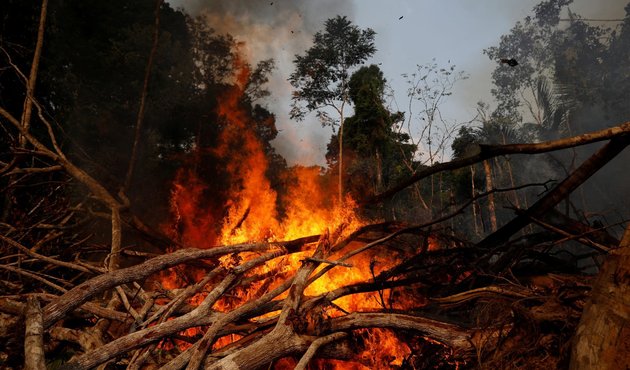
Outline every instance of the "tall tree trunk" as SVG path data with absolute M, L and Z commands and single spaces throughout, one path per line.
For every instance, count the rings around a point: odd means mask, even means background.
M 130 187 L 134 169 L 142 126 L 143 125 L 148 87 L 152 67 L 154 59 L 158 46 L 159 39 L 160 15 L 160 9 L 162 0 L 157 0 L 156 2 L 153 41 L 145 70 L 145 74 L 141 94 L 135 129 L 133 145 L 127 171 L 124 182 L 123 189 L 125 192 Z
M 494 232 L 497 230 L 497 226 L 496 211 L 494 199 L 494 194 L 490 193 L 487 198 L 488 198 L 488 209 L 491 227 L 491 231 Z M 493 189 L 492 173 L 490 164 L 488 160 L 484 160 L 483 163 L 485 173 L 486 181 L 486 191 L 491 192 Z
M 377 148 L 375 152 L 376 168 L 376 189 L 375 194 L 382 190 L 383 189 L 382 178 L 382 160 L 381 155 L 378 149 Z
M 515 184 L 510 158 L 509 156 L 505 156 L 505 161 L 510 181 L 511 187 L 514 188 L 516 187 Z M 518 194 L 515 189 L 512 192 L 514 200 L 514 205 L 518 208 L 520 208 L 520 202 Z M 501 132 L 502 138 L 502 144 L 505 145 L 507 144 L 507 140 L 504 132 Z
M 610 252 L 605 261 L 592 289 L 590 300 L 586 305 L 576 331 L 571 354 L 570 369 L 575 370 L 598 369 L 602 370 L 625 369 L 630 368 L 630 224 L 625 232 L 619 248 Z
M 338 181 L 339 203 L 342 204 L 343 202 L 343 195 L 344 191 L 343 182 L 343 138 L 344 120 L 344 116 L 343 109 L 344 111 L 345 99 L 342 103 L 341 108 L 339 112 L 340 116 L 340 125 L 338 138 L 339 140 L 339 169 L 338 174 L 339 178 Z
M 477 210 L 478 204 L 476 200 L 474 200 L 472 206 L 473 218 L 473 222 L 475 235 L 479 236 L 479 229 L 477 219 Z M 474 177 L 475 179 L 475 174 L 474 165 L 470 165 L 471 177 L 471 195 L 473 199 L 475 198 L 476 194 L 475 184 Z
M 508 173 L 510 179 L 510 183 L 512 188 L 515 188 L 516 186 L 510 161 L 509 158 L 506 158 L 506 162 Z M 517 208 L 521 208 L 520 201 L 518 194 L 516 190 L 512 190 L 512 192 L 514 204 Z

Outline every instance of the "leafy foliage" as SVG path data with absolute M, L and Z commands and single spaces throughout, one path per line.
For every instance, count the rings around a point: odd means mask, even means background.
M 42 57 L 36 94 L 44 109 L 44 115 L 56 123 L 62 148 L 78 164 L 114 193 L 121 187 L 130 157 L 146 66 L 153 40 L 156 2 L 151 0 L 130 1 L 122 0 L 94 3 L 72 0 L 50 2 Z M 217 118 L 217 99 L 235 84 L 235 64 L 239 56 L 238 43 L 229 35 L 217 35 L 205 18 L 193 18 L 163 2 L 159 10 L 159 41 L 149 80 L 144 121 L 134 178 L 127 195 L 138 213 L 155 222 L 166 216 L 171 182 L 177 169 L 183 167 L 194 168 L 209 185 L 208 192 L 218 193 L 227 186 L 220 181 L 222 166 L 209 149 L 217 145 L 217 138 L 225 127 Z M 1 12 L 2 23 L 0 85 L 0 103 L 16 116 L 20 117 L 24 96 L 16 93 L 24 90 L 23 83 L 8 62 L 14 63 L 22 72 L 29 71 L 36 30 L 41 1 L 11 1 Z M 259 100 L 269 95 L 265 85 L 274 66 L 273 60 L 265 60 L 254 66 L 246 66 L 251 72 L 246 83 L 242 107 L 258 135 L 273 166 L 281 168 L 287 164 L 272 148 L 270 142 L 277 134 L 274 116 L 262 106 Z M 223 199 L 215 196 L 216 210 L 220 215 Z M 37 130 L 44 126 L 35 121 L 32 129 Z
M 292 100 L 291 118 L 302 120 L 308 112 L 318 111 L 320 118 L 323 118 L 322 123 L 332 125 L 334 121 L 321 109 L 328 107 L 341 112 L 344 104 L 348 101 L 349 77 L 352 68 L 365 62 L 376 50 L 374 43 L 375 32 L 371 29 L 361 30 L 344 16 L 339 16 L 326 20 L 324 31 L 317 32 L 314 37 L 314 45 L 306 51 L 305 55 L 295 55 L 295 70 L 290 76 L 289 81 L 295 89 Z
M 382 190 L 404 176 L 408 174 L 408 170 L 401 164 L 404 156 L 411 156 L 416 147 L 409 143 L 409 136 L 403 133 L 399 133 L 393 129 L 405 119 L 402 112 L 390 112 L 384 105 L 383 99 L 386 81 L 380 68 L 375 65 L 361 67 L 351 77 L 349 83 L 349 95 L 355 108 L 354 116 L 346 118 L 343 131 L 344 139 L 344 152 L 348 153 L 349 163 L 344 173 L 351 192 L 359 196 L 365 196 Z M 327 157 L 329 164 L 334 166 L 337 161 L 337 143 L 335 134 L 328 147 Z

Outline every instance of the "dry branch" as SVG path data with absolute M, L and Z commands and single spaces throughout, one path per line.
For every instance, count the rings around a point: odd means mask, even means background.
M 376 203 L 388 198 L 409 186 L 427 177 L 440 172 L 453 170 L 465 167 L 494 157 L 513 154 L 537 154 L 569 148 L 606 140 L 625 135 L 630 134 L 630 121 L 617 126 L 577 136 L 534 144 L 486 145 L 479 145 L 478 153 L 464 158 L 447 162 L 435 164 L 425 169 L 418 171 L 416 174 L 387 190 L 363 201 L 364 204 Z
M 315 355 L 319 348 L 325 345 L 343 338 L 347 336 L 347 333 L 343 332 L 337 332 L 317 339 L 313 341 L 296 366 L 294 370 L 306 370 L 308 364 Z
M 41 8 L 36 44 L 27 85 L 25 102 L 21 119 L 21 125 L 24 131 L 29 131 L 34 95 L 40 60 L 43 45 L 45 28 L 47 14 L 48 0 L 43 0 Z M 21 136 L 20 139 L 20 146 L 24 147 L 26 142 L 25 138 Z
M 630 138 L 628 135 L 613 139 L 590 157 L 564 180 L 529 208 L 496 231 L 485 238 L 476 245 L 480 248 L 490 248 L 498 246 L 508 240 L 511 236 L 530 223 L 532 218 L 538 218 L 556 205 L 574 190 L 625 149 L 630 143 Z M 495 271 L 502 269 L 506 263 L 498 262 Z
M 476 331 L 443 321 L 440 321 L 419 316 L 391 313 L 358 313 L 356 312 L 342 317 L 331 319 L 331 327 L 332 332 L 375 327 L 383 328 L 402 329 L 417 331 L 435 340 L 442 342 L 462 354 L 473 351 L 475 345 L 472 341 Z M 495 333 L 495 331 L 488 329 L 488 333 Z
M 489 249 L 507 240 L 524 225 L 533 220 L 550 229 L 554 226 L 543 218 L 548 211 L 629 144 L 630 123 L 585 135 L 543 143 L 494 146 L 480 146 L 476 155 L 456 161 L 435 165 L 419 172 L 405 182 L 375 197 L 372 201 L 381 200 L 425 177 L 441 171 L 459 168 L 504 154 L 541 153 L 604 140 L 612 140 L 532 207 L 476 246 L 455 241 L 435 251 L 427 251 L 427 229 L 458 214 L 479 198 L 514 189 L 491 189 L 444 216 L 418 225 L 387 223 L 368 225 L 342 238 L 343 225 L 333 232 L 282 242 L 265 242 L 218 246 L 203 250 L 183 248 L 171 253 L 156 256 L 134 266 L 120 269 L 124 251 L 121 243 L 125 224 L 140 231 L 145 239 L 162 246 L 182 246 L 147 227 L 129 211 L 130 204 L 122 193 L 116 195 L 68 159 L 57 144 L 52 127 L 34 99 L 28 99 L 36 106 L 50 138 L 41 141 L 20 122 L 0 107 L 0 115 L 13 124 L 34 149 L 24 155 L 45 157 L 45 168 L 16 168 L 12 161 L 3 165 L 4 174 L 33 173 L 62 169 L 87 188 L 109 211 L 97 210 L 111 222 L 111 249 L 104 268 L 93 266 L 84 261 L 67 262 L 35 251 L 42 245 L 64 233 L 60 227 L 32 247 L 13 235 L 0 236 L 1 241 L 31 258 L 12 256 L 8 263 L 1 262 L 0 269 L 35 279 L 38 291 L 45 285 L 63 292 L 61 296 L 43 293 L 31 293 L 27 304 L 18 301 L 24 294 L 0 298 L 0 310 L 26 321 L 25 359 L 36 363 L 29 368 L 40 368 L 44 358 L 43 333 L 57 342 L 69 341 L 79 345 L 84 351 L 65 364 L 65 369 L 91 369 L 118 358 L 136 369 L 150 359 L 152 350 L 176 339 L 183 339 L 192 345 L 186 350 L 172 348 L 170 362 L 160 358 L 156 363 L 166 369 L 262 368 L 288 356 L 300 358 L 296 368 L 306 368 L 311 360 L 328 356 L 348 358 L 353 349 L 348 347 L 362 329 L 387 328 L 436 341 L 452 350 L 456 358 L 469 360 L 476 356 L 500 356 L 502 348 L 495 346 L 505 328 L 520 330 L 516 313 L 531 321 L 569 321 L 575 319 L 575 311 L 565 307 L 581 307 L 586 288 L 567 289 L 555 299 L 543 299 L 537 290 L 516 285 L 498 284 L 493 272 L 505 266 L 526 260 L 518 253 L 503 253 L 497 262 L 485 265 L 475 263 L 482 257 L 488 261 L 498 252 Z M 361 254 L 371 256 L 392 245 L 413 237 L 412 248 L 400 248 L 402 261 L 376 274 L 370 264 L 371 278 L 306 297 L 305 290 L 332 270 L 356 269 L 347 260 Z M 158 272 L 186 263 L 195 265 L 204 275 L 188 286 L 172 291 L 154 291 L 145 280 Z M 361 312 L 345 309 L 335 299 L 363 293 L 379 294 L 379 307 Z M 254 269 L 280 256 L 307 251 L 307 256 L 299 255 L 301 267 L 287 272 L 278 267 L 264 273 Z M 157 43 L 159 20 L 156 14 L 154 42 L 147 66 L 136 127 L 135 154 L 153 56 Z M 424 303 L 407 304 L 405 313 L 386 306 L 385 290 L 394 301 L 399 290 Z M 212 345 L 235 334 L 240 337 L 217 351 Z M 43 266 L 42 274 L 25 270 L 25 262 Z M 125 188 L 132 178 L 135 153 L 131 155 Z M 71 327 L 69 318 L 89 319 L 77 328 Z M 35 297 L 51 302 L 42 311 Z M 493 304 L 502 308 L 501 315 L 490 315 Z M 181 331 L 193 328 L 197 330 L 195 335 L 186 336 Z M 195 295 L 203 298 L 200 304 L 189 301 Z M 240 297 L 240 290 L 247 290 L 247 300 Z M 231 264 L 219 258 L 232 256 Z M 237 227 L 249 216 L 247 210 Z M 461 312 L 474 312 L 473 318 Z M 51 282 L 63 281 L 64 287 Z M 157 14 L 162 0 L 157 0 Z M 470 279 L 459 278 L 465 273 Z
M 244 244 L 206 249 L 183 249 L 169 254 L 156 257 L 136 266 L 114 271 L 94 278 L 72 289 L 55 301 L 47 305 L 44 310 L 45 316 L 45 326 L 49 327 L 64 316 L 68 312 L 85 302 L 94 295 L 119 285 L 142 280 L 154 273 L 183 263 L 197 259 L 210 258 L 232 253 L 262 251 L 273 248 L 269 243 L 257 243 L 253 244 Z
M 92 272 L 90 270 L 80 265 L 59 260 L 46 256 L 40 254 L 35 252 L 12 239 L 4 236 L 0 234 L 0 240 L 1 240 L 13 246 L 23 252 L 27 255 L 42 261 L 45 262 L 51 263 L 51 264 L 76 270 L 88 273 Z
M 172 335 L 190 327 L 206 325 L 212 325 L 226 315 L 211 310 L 213 305 L 226 291 L 242 273 L 271 259 L 280 256 L 282 252 L 267 254 L 239 266 L 231 272 L 207 295 L 202 303 L 192 311 L 175 319 L 163 322 L 157 325 L 129 334 L 107 344 L 97 350 L 84 355 L 67 364 L 67 369 L 89 369 L 102 363 L 118 355 L 146 344 L 155 342 L 166 336 Z M 258 299 L 249 302 L 235 311 L 230 311 L 230 318 L 235 318 L 269 301 L 286 290 L 292 280 L 289 280 L 282 285 Z
M 46 368 L 43 337 L 44 333 L 42 311 L 39 301 L 35 297 L 29 296 L 27 300 L 25 315 L 25 329 L 24 352 L 25 359 L 24 370 L 41 370 Z

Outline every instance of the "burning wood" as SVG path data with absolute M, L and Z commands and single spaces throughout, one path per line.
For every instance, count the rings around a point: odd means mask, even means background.
M 488 276 L 505 276 L 518 263 L 527 263 L 533 255 L 520 252 L 505 239 L 503 227 L 487 238 L 499 241 L 490 249 L 485 241 L 471 246 L 445 234 L 427 233 L 426 229 L 437 221 L 416 225 L 393 223 L 370 224 L 360 220 L 353 212 L 342 208 L 324 211 L 318 234 L 282 241 L 276 240 L 175 250 L 162 255 L 137 254 L 147 260 L 129 267 L 108 271 L 80 259 L 70 262 L 35 252 L 10 237 L 1 236 L 5 246 L 20 251 L 42 266 L 76 275 L 74 279 L 51 282 L 52 276 L 37 275 L 20 267 L 1 266 L 61 292 L 61 296 L 28 293 L 29 304 L 22 305 L 23 293 L 0 298 L 0 311 L 19 319 L 2 320 L 4 337 L 18 329 L 23 316 L 29 324 L 24 343 L 41 361 L 44 347 L 37 346 L 37 299 L 46 302 L 39 324 L 51 339 L 51 347 L 62 348 L 74 342 L 83 350 L 64 365 L 70 369 L 90 369 L 111 361 L 136 369 L 151 363 L 168 368 L 257 368 L 267 366 L 304 368 L 311 362 L 329 361 L 327 366 L 367 368 L 412 367 L 423 363 L 429 349 L 438 350 L 445 368 L 483 361 L 501 367 L 502 356 L 514 356 L 523 348 L 515 343 L 525 337 L 539 338 L 540 351 L 557 353 L 550 359 L 561 362 L 560 344 L 569 340 L 588 294 L 589 285 L 570 275 L 551 274 L 537 278 L 515 275 L 503 283 Z M 283 223 L 251 224 L 257 203 L 244 199 L 249 205 L 236 226 L 247 236 L 253 226 L 262 237 L 272 234 L 300 235 L 299 230 L 283 228 Z M 575 222 L 554 226 L 558 216 L 545 218 L 544 227 L 565 238 L 570 231 L 591 232 Z M 538 203 L 515 219 L 538 222 L 542 212 Z M 579 169 L 568 177 L 574 186 L 585 180 L 589 172 Z M 567 187 L 562 183 L 547 196 L 557 202 Z M 598 253 L 607 252 L 597 242 L 585 243 Z M 546 238 L 526 247 L 533 254 Z M 195 240 L 184 233 L 199 230 L 184 228 L 180 240 Z M 598 154 L 589 163 L 611 159 Z M 561 335 L 549 329 L 559 325 L 565 328 Z M 307 221 L 286 220 L 291 225 L 304 225 Z M 229 238 L 235 238 L 234 228 L 226 228 Z M 82 284 L 70 283 L 83 275 Z M 614 240 L 600 235 L 600 241 Z M 163 354 L 156 358 L 154 348 Z M 187 282 L 177 276 L 183 272 Z M 326 217 L 336 220 L 325 224 Z
M 326 262 L 344 260 L 343 256 L 352 256 L 351 260 L 375 260 L 391 254 L 388 245 L 404 232 L 414 234 L 414 228 L 397 228 L 369 243 L 355 241 L 373 233 L 371 224 L 351 233 L 343 227 L 330 234 L 322 235 L 316 245 L 308 238 L 298 248 L 295 241 L 260 243 L 218 247 L 201 250 L 187 249 L 152 258 L 136 266 L 100 274 L 73 288 L 46 306 L 43 324 L 60 343 L 71 339 L 60 331 L 81 304 L 102 302 L 101 294 L 117 286 L 122 288 L 120 296 L 130 300 L 128 306 L 114 303 L 113 310 L 138 311 L 100 335 L 113 336 L 113 340 L 96 340 L 106 344 L 95 347 L 87 343 L 88 338 L 74 337 L 87 352 L 67 362 L 67 369 L 88 369 L 121 356 L 129 361 L 157 361 L 149 355 L 125 357 L 140 349 L 156 345 L 174 355 L 166 368 L 179 368 L 188 363 L 190 367 L 220 368 L 224 366 L 255 368 L 293 356 L 302 357 L 299 366 L 319 354 L 329 358 L 348 359 L 343 350 L 335 349 L 339 340 L 347 341 L 360 354 L 362 347 L 383 344 L 365 342 L 359 329 L 372 328 L 388 328 L 404 334 L 387 334 L 395 341 L 405 342 L 413 332 L 440 342 L 455 364 L 473 360 L 474 354 L 492 347 L 519 326 L 506 317 L 479 316 L 474 318 L 458 316 L 464 304 L 482 311 L 491 302 L 509 305 L 526 298 L 531 302 L 514 312 L 529 315 L 534 322 L 564 322 L 572 316 L 574 321 L 580 315 L 558 316 L 557 306 L 548 306 L 549 289 L 568 288 L 563 283 L 554 288 L 523 282 L 519 285 L 489 286 L 426 301 L 426 288 L 434 281 L 440 281 L 444 292 L 457 290 L 469 280 L 453 281 L 452 265 L 468 271 L 475 270 L 468 258 L 478 252 L 465 247 L 454 250 L 440 250 L 418 254 L 412 252 L 355 283 L 339 280 L 335 289 L 327 283 L 324 289 L 309 290 L 327 276 L 339 269 L 356 269 Z M 125 284 L 144 280 L 156 272 L 200 258 L 213 258 L 216 267 L 196 282 L 172 297 L 153 300 L 157 292 Z M 419 353 L 387 353 L 375 351 L 372 358 L 350 357 L 368 367 L 391 358 L 389 364 L 408 362 Z M 313 256 L 299 259 L 302 266 L 285 274 L 261 275 L 256 270 L 270 268 L 270 264 L 291 264 L 290 256 L 305 254 Z M 587 286 L 582 286 L 566 297 L 571 301 L 584 300 Z M 343 297 L 355 297 L 341 309 L 337 306 Z M 110 320 L 113 316 L 93 311 L 102 320 Z M 188 312 L 179 310 L 186 301 L 193 305 Z M 265 289 L 252 290 L 253 284 L 266 283 Z M 2 307 L 14 304 L 14 300 L 4 298 Z M 259 276 L 261 280 L 247 281 L 250 276 Z
M 213 153 L 224 165 L 230 185 L 221 212 L 208 212 L 206 185 L 193 169 L 180 168 L 170 198 L 171 222 L 153 230 L 138 218 L 125 193 L 133 171 L 132 165 L 122 190 L 116 194 L 65 155 L 55 137 L 53 126 L 40 111 L 45 140 L 1 106 L 0 114 L 20 143 L 2 169 L 8 174 L 60 172 L 61 182 L 82 184 L 81 196 L 68 196 L 62 204 L 43 198 L 24 218 L 41 211 L 46 222 L 0 225 L 3 256 L 0 260 L 0 362 L 8 367 L 43 368 L 46 361 L 62 364 L 64 369 L 93 369 L 109 364 L 131 368 L 196 369 L 320 368 L 397 369 L 435 368 L 446 369 L 477 365 L 489 368 L 523 367 L 554 368 L 568 363 L 571 339 L 579 326 L 572 362 L 586 363 L 576 350 L 611 351 L 609 343 L 599 344 L 585 330 L 595 327 L 597 333 L 613 332 L 624 340 L 628 334 L 597 321 L 600 314 L 621 329 L 627 321 L 628 254 L 630 230 L 619 243 L 604 227 L 593 227 L 557 214 L 553 208 L 630 144 L 630 123 L 592 133 L 543 143 L 478 147 L 477 154 L 424 168 L 390 189 L 359 204 L 349 197 L 341 200 L 320 179 L 318 168 L 292 168 L 281 195 L 267 177 L 269 165 L 262 143 L 243 109 L 243 94 L 250 81 L 250 66 L 234 55 L 234 81 L 217 106 L 220 130 Z M 418 224 L 367 219 L 359 206 L 384 200 L 423 178 L 508 154 L 543 153 L 601 141 L 609 141 L 530 207 L 517 210 L 515 217 L 477 243 L 459 238 L 448 223 L 479 199 L 546 182 L 502 189 L 491 186 L 462 205 L 453 204 L 430 219 L 412 221 Z M 590 248 L 587 258 L 597 261 L 607 259 L 587 305 L 591 284 L 581 271 L 551 248 L 574 239 Z M 107 219 L 107 239 L 75 232 L 83 223 L 97 223 Z M 44 167 L 25 167 L 15 173 L 17 158 L 24 157 Z M 523 232 L 532 222 L 541 226 L 545 231 Z M 29 91 L 28 110 L 40 107 Z M 84 247 L 108 252 L 94 258 Z M 143 251 L 124 238 L 142 243 Z M 527 366 L 516 363 L 526 354 Z M 61 247 L 47 248 L 54 239 Z

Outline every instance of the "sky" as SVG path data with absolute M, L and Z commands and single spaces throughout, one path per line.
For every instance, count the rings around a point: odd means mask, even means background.
M 228 32 L 244 43 L 243 51 L 252 63 L 271 57 L 276 60 L 277 68 L 271 77 L 269 87 L 272 95 L 265 103 L 276 116 L 276 125 L 280 132 L 273 144 L 290 165 L 325 165 L 326 146 L 332 133 L 331 127 L 323 128 L 313 113 L 301 123 L 289 120 L 291 88 L 287 79 L 294 69 L 293 60 L 296 54 L 301 54 L 312 45 L 312 35 L 323 28 L 324 21 L 336 15 L 345 15 L 361 28 L 371 28 L 376 32 L 375 45 L 378 50 L 368 63 L 379 64 L 394 94 L 389 102 L 391 109 L 405 111 L 408 103 L 406 82 L 402 74 L 416 72 L 417 66 L 435 61 L 440 67 L 452 63 L 469 77 L 455 85 L 453 93 L 441 108 L 444 118 L 453 124 L 470 121 L 476 114 L 477 101 L 493 104 L 491 74 L 497 63 L 482 53 L 485 48 L 498 45 L 501 36 L 509 32 L 516 22 L 532 14 L 532 10 L 541 0 L 275 0 L 169 0 L 173 7 L 182 7 L 192 15 L 205 14 L 212 27 L 219 32 Z M 571 10 L 585 18 L 623 18 L 628 0 L 574 0 Z

